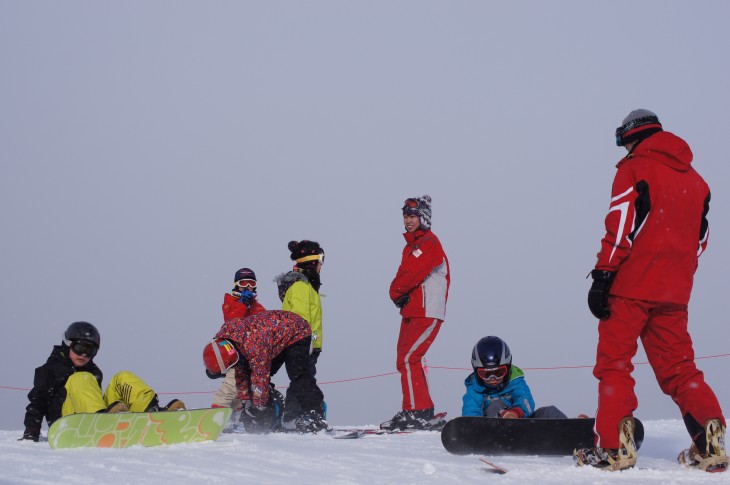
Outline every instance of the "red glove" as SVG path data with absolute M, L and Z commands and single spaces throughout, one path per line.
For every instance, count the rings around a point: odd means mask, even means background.
M 517 408 L 505 408 L 498 413 L 500 418 L 505 419 L 517 419 L 522 417 L 521 409 Z

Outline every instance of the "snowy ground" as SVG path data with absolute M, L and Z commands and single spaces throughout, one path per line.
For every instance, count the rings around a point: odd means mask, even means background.
M 217 442 L 150 448 L 137 447 L 123 450 L 95 449 L 52 450 L 47 443 L 18 442 L 21 431 L 0 431 L 0 484 L 56 484 L 60 483 L 127 484 L 191 483 L 320 484 L 522 484 L 526 483 L 549 484 L 681 484 L 730 483 L 730 473 L 712 474 L 683 468 L 674 461 L 679 451 L 689 444 L 682 422 L 678 420 L 645 421 L 646 439 L 641 449 L 637 468 L 622 472 L 607 472 L 589 468 L 576 468 L 570 457 L 492 457 L 492 461 L 508 469 L 507 475 L 496 474 L 474 456 L 449 455 L 442 447 L 439 434 L 434 432 L 420 432 L 406 435 L 370 436 L 355 440 L 337 440 L 325 435 L 222 435 Z

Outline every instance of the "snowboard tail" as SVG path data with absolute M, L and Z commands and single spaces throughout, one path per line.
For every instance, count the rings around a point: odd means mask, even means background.
M 593 419 L 508 419 L 477 417 L 458 417 L 446 423 L 441 435 L 442 444 L 448 452 L 459 455 L 472 454 L 501 455 L 539 455 L 570 456 L 575 448 L 586 448 L 594 446 Z M 643 424 L 635 418 L 634 437 L 637 449 L 641 446 L 644 438 Z
M 48 431 L 48 442 L 53 449 L 88 447 L 111 448 L 124 448 L 137 445 L 150 446 L 208 441 L 217 439 L 231 414 L 231 408 L 213 408 L 163 412 L 110 414 L 102 413 L 82 413 L 65 416 L 54 422 Z

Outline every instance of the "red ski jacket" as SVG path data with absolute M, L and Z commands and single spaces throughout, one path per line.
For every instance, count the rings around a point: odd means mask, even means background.
M 224 301 L 222 305 L 223 317 L 224 315 L 224 322 L 234 318 L 244 318 L 261 312 L 267 310 L 258 301 L 254 301 L 250 308 L 229 293 L 224 294 Z
M 450 274 L 448 260 L 439 240 L 435 234 L 429 229 L 424 231 L 420 229 L 412 233 L 404 232 L 404 237 L 407 243 L 402 254 L 402 260 L 395 277 L 390 286 L 389 297 L 394 301 L 405 295 L 409 295 L 409 301 L 400 311 L 401 316 L 405 318 L 422 317 L 436 318 L 443 321 L 445 317 L 446 305 L 450 283 Z
M 311 328 L 307 321 L 295 313 L 278 310 L 262 312 L 243 319 L 234 318 L 225 322 L 214 338 L 232 341 L 243 359 L 235 366 L 237 397 L 243 401 L 251 400 L 255 406 L 266 406 L 270 391 L 270 375 L 272 360 L 292 344 L 311 336 Z
M 708 185 L 691 166 L 693 156 L 690 148 L 684 140 L 669 132 L 659 132 L 640 142 L 631 153 L 617 164 L 617 172 L 613 183 L 611 204 L 605 220 L 606 234 L 602 240 L 596 269 L 617 272 L 609 294 L 640 300 L 684 304 L 689 302 L 694 276 L 700 255 L 706 247 L 709 231 L 706 217 L 709 210 L 710 192 Z

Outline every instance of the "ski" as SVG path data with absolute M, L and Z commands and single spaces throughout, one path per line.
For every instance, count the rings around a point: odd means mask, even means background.
M 409 434 L 416 430 L 393 430 L 371 429 L 361 429 L 349 430 L 345 429 L 343 430 L 335 430 L 335 432 L 340 431 L 348 431 L 343 434 L 339 434 L 334 436 L 335 439 L 353 439 L 362 438 L 369 435 L 386 435 Z

